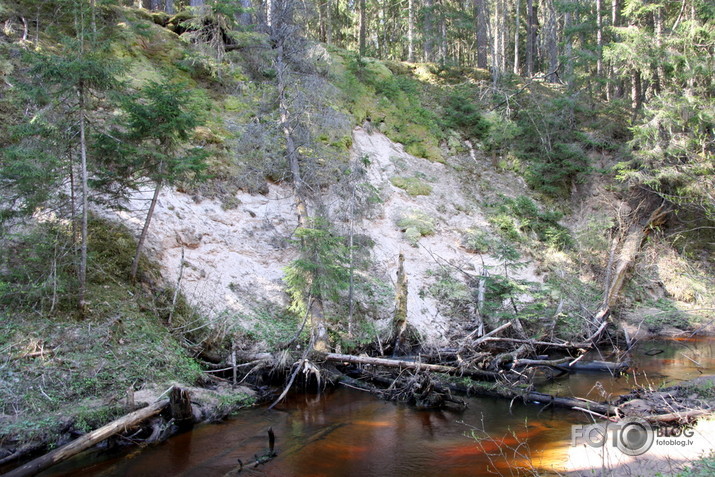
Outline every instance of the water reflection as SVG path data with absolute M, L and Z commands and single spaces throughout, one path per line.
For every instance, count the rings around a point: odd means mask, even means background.
M 222 475 L 236 467 L 239 458 L 246 462 L 263 453 L 267 445 L 267 429 L 272 426 L 277 437 L 276 449 L 278 456 L 268 464 L 243 475 L 288 476 L 393 476 L 397 477 L 491 475 L 496 469 L 509 474 L 521 468 L 537 467 L 542 471 L 561 468 L 568 457 L 571 425 L 587 421 L 582 413 L 485 398 L 468 399 L 469 408 L 462 412 L 417 410 L 403 405 L 381 401 L 369 394 L 348 388 L 341 388 L 332 393 L 320 395 L 295 395 L 272 411 L 257 409 L 242 412 L 239 417 L 218 425 L 208 425 L 171 439 L 163 444 L 121 456 L 85 456 L 43 475 L 144 476 L 207 476 Z M 688 379 L 714 370 L 713 339 L 701 341 L 653 342 L 642 344 L 635 356 L 636 373 L 616 379 L 604 373 L 577 374 L 544 388 L 549 392 L 575 395 L 600 400 L 602 395 L 615 395 L 645 381 L 655 383 Z

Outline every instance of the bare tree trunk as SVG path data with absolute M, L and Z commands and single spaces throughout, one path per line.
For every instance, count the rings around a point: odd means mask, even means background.
M 663 40 L 663 7 L 659 7 L 653 12 L 654 18 L 654 30 L 656 43 L 656 47 L 659 52 L 656 69 L 656 74 L 654 80 L 654 87 L 656 94 L 660 94 L 662 87 L 662 83 L 666 78 L 663 63 L 660 59 L 662 54 Z
M 597 75 L 600 79 L 603 75 L 603 60 L 602 56 L 603 48 L 603 32 L 602 9 L 602 0 L 596 0 L 596 20 L 597 28 L 596 32 L 597 38 Z
M 326 43 L 327 32 L 327 28 L 326 21 L 327 23 L 326 5 L 326 1 L 318 0 L 317 4 L 318 16 L 318 27 L 319 41 Z
M 87 158 L 86 129 L 85 90 L 83 82 L 80 80 L 79 88 L 80 142 L 81 172 L 82 210 L 80 263 L 79 266 L 79 290 L 78 297 L 80 310 L 85 308 L 86 286 L 88 239 L 88 175 Z
M 332 7 L 331 0 L 326 0 L 326 40 L 325 40 L 328 45 L 332 45 Z
M 447 30 L 444 7 L 441 0 L 438 0 L 439 10 L 438 14 L 439 42 L 438 55 L 440 63 L 444 64 L 447 60 L 448 47 L 447 44 Z
M 500 30 L 501 39 L 500 42 L 500 50 L 501 66 L 500 70 L 503 72 L 507 72 L 507 63 L 508 63 L 506 51 L 508 40 L 508 9 L 506 0 L 502 0 L 502 10 Z
M 559 61 L 558 56 L 557 25 L 557 16 L 553 0 L 548 0 L 547 7 L 547 34 L 546 43 L 547 53 L 549 60 L 549 74 L 546 79 L 550 82 L 553 83 L 557 82 L 558 78 L 557 70 Z
M 126 415 L 102 427 L 80 437 L 73 441 L 23 465 L 3 475 L 7 477 L 23 477 L 36 475 L 43 470 L 68 459 L 86 449 L 118 433 L 131 428 L 150 417 L 159 413 L 168 405 L 168 401 L 164 400 Z
M 426 12 L 424 20 L 423 42 L 424 54 L 424 61 L 429 62 L 434 61 L 434 25 L 433 21 L 434 17 L 434 0 L 425 0 L 425 4 Z
M 396 300 L 395 311 L 393 321 L 393 334 L 395 337 L 393 349 L 393 356 L 401 355 L 404 336 L 407 326 L 407 302 L 408 294 L 407 277 L 404 268 L 404 254 L 400 252 L 398 260 L 398 268 L 396 286 Z
M 532 77 L 534 73 L 534 69 L 536 41 L 536 8 L 533 4 L 533 0 L 527 0 L 527 31 L 526 54 L 527 77 Z
M 174 0 L 165 0 L 164 7 L 164 11 L 168 14 L 172 15 L 175 13 Z
M 574 74 L 574 68 L 572 54 L 573 43 L 570 31 L 572 24 L 572 14 L 570 9 L 564 14 L 564 55 L 566 63 L 565 71 L 566 81 L 570 89 L 573 88 Z
M 415 26 L 414 15 L 414 0 L 408 0 L 408 48 L 407 61 L 411 63 L 415 61 L 414 52 L 414 30 Z
M 160 176 L 156 184 L 156 185 L 147 214 L 143 228 L 138 241 L 136 250 L 131 269 L 131 278 L 136 279 L 140 259 L 143 248 L 148 232 L 158 198 L 160 192 L 162 187 L 162 180 Z M 159 175 L 163 174 L 163 163 L 160 163 L 159 168 Z
M 488 63 L 489 47 L 490 43 L 488 29 L 489 17 L 488 9 L 485 0 L 474 0 L 474 7 L 476 19 L 477 68 L 488 69 Z
M 515 22 L 514 45 L 514 59 L 513 72 L 516 76 L 520 74 L 519 53 L 519 47 L 520 13 L 520 8 L 521 0 L 515 0 Z
M 367 19 L 366 4 L 366 0 L 360 0 L 359 5 L 360 12 L 359 13 L 359 56 L 361 57 L 365 56 L 366 52 L 366 34 L 367 24 L 366 26 Z
M 501 0 L 496 0 L 494 4 L 494 9 L 492 33 L 492 79 L 495 85 L 498 81 L 502 72 L 502 59 L 500 55 L 501 51 L 499 44 L 502 37 L 502 32 L 500 27 L 501 13 L 500 8 L 501 4 Z
M 641 103 L 642 99 L 642 87 L 640 71 L 634 69 L 632 72 L 631 81 L 631 98 L 633 113 L 633 117 L 635 118 L 640 108 Z

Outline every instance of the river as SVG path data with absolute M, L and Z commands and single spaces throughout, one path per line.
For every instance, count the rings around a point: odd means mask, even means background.
M 491 475 L 496 471 L 504 475 L 519 475 L 537 469 L 541 474 L 560 471 L 568 458 L 572 425 L 591 422 L 588 417 L 578 412 L 488 398 L 468 398 L 468 409 L 462 412 L 417 410 L 402 404 L 382 401 L 362 391 L 341 387 L 334 391 L 317 395 L 295 394 L 271 411 L 261 408 L 242 411 L 236 417 L 219 424 L 200 426 L 191 432 L 178 435 L 159 445 L 112 454 L 89 452 L 40 475 L 47 476 L 207 476 L 222 475 L 238 466 L 238 458 L 247 463 L 266 449 L 268 427 L 275 431 L 277 457 L 255 470 L 245 471 L 240 475 L 341 477 L 390 476 L 397 477 Z M 638 385 L 655 388 L 715 372 L 715 338 L 700 338 L 687 340 L 650 341 L 640 344 L 633 356 L 634 371 L 617 379 L 606 373 L 580 373 L 544 386 L 539 390 L 562 395 L 573 395 L 598 400 L 624 393 Z

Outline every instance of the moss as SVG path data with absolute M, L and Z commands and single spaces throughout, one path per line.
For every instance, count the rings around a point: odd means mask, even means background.
M 392 184 L 406 191 L 410 196 L 429 195 L 432 193 L 432 187 L 428 184 L 425 183 L 420 179 L 416 177 L 401 177 L 397 176 L 390 179 Z
M 0 437 L 17 441 L 50 440 L 56 439 L 68 417 L 75 419 L 77 429 L 83 431 L 112 419 L 116 413 L 112 405 L 93 405 L 89 401 L 116 402 L 124 396 L 128 388 L 140 389 L 143 385 L 176 383 L 193 384 L 201 375 L 201 369 L 182 347 L 179 341 L 182 337 L 173 335 L 163 322 L 171 303 L 160 294 L 147 294 L 127 281 L 136 242 L 124 226 L 94 219 L 90 221 L 90 249 L 86 303 L 82 318 L 78 319 L 73 300 L 61 296 L 73 294 L 73 285 L 58 281 L 56 291 L 59 295 L 53 314 L 47 312 L 38 314 L 35 302 L 15 299 L 12 310 L 6 307 L 0 311 L 0 346 L 12 350 L 18 357 L 41 350 L 47 352 L 37 357 L 14 359 L 8 362 L 4 372 L 8 379 L 0 390 L 0 415 L 4 416 Z M 17 247 L 27 247 L 37 243 L 50 245 L 33 253 L 33 257 L 41 258 L 44 250 L 54 251 L 63 237 L 51 228 L 41 228 L 36 242 L 18 242 Z M 141 265 L 145 278 L 157 281 L 158 268 L 143 258 Z M 25 266 L 24 274 L 31 273 L 33 282 L 44 275 Z M 176 307 L 175 319 L 178 323 L 187 312 Z

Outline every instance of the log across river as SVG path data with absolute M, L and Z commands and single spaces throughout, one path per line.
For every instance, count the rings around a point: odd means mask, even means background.
M 507 476 L 514 467 L 532 465 L 541 470 L 560 469 L 571 456 L 571 425 L 591 422 L 583 413 L 536 404 L 489 398 L 466 398 L 468 408 L 463 412 L 418 410 L 406 405 L 382 401 L 367 393 L 344 387 L 334 392 L 320 395 L 292 394 L 272 411 L 260 408 L 243 411 L 236 417 L 222 424 L 202 426 L 157 446 L 117 454 L 87 453 L 43 473 L 44 477 L 77 475 L 100 476 L 137 475 L 223 475 L 235 470 L 239 459 L 247 463 L 266 452 L 268 427 L 272 427 L 276 437 L 276 457 L 255 469 L 246 469 L 240 475 L 296 476 L 307 475 L 342 476 L 439 476 L 490 475 L 486 468 L 499 469 Z M 645 380 L 657 387 L 665 381 L 675 382 L 715 372 L 715 340 L 710 338 L 692 341 L 648 342 L 642 344 L 634 359 L 637 381 Z M 613 396 L 629 391 L 634 384 L 634 376 L 613 378 L 606 373 L 575 373 L 539 391 L 601 400 L 601 392 Z M 514 457 L 517 449 L 529 451 Z M 528 448 L 519 445 L 528 441 Z

